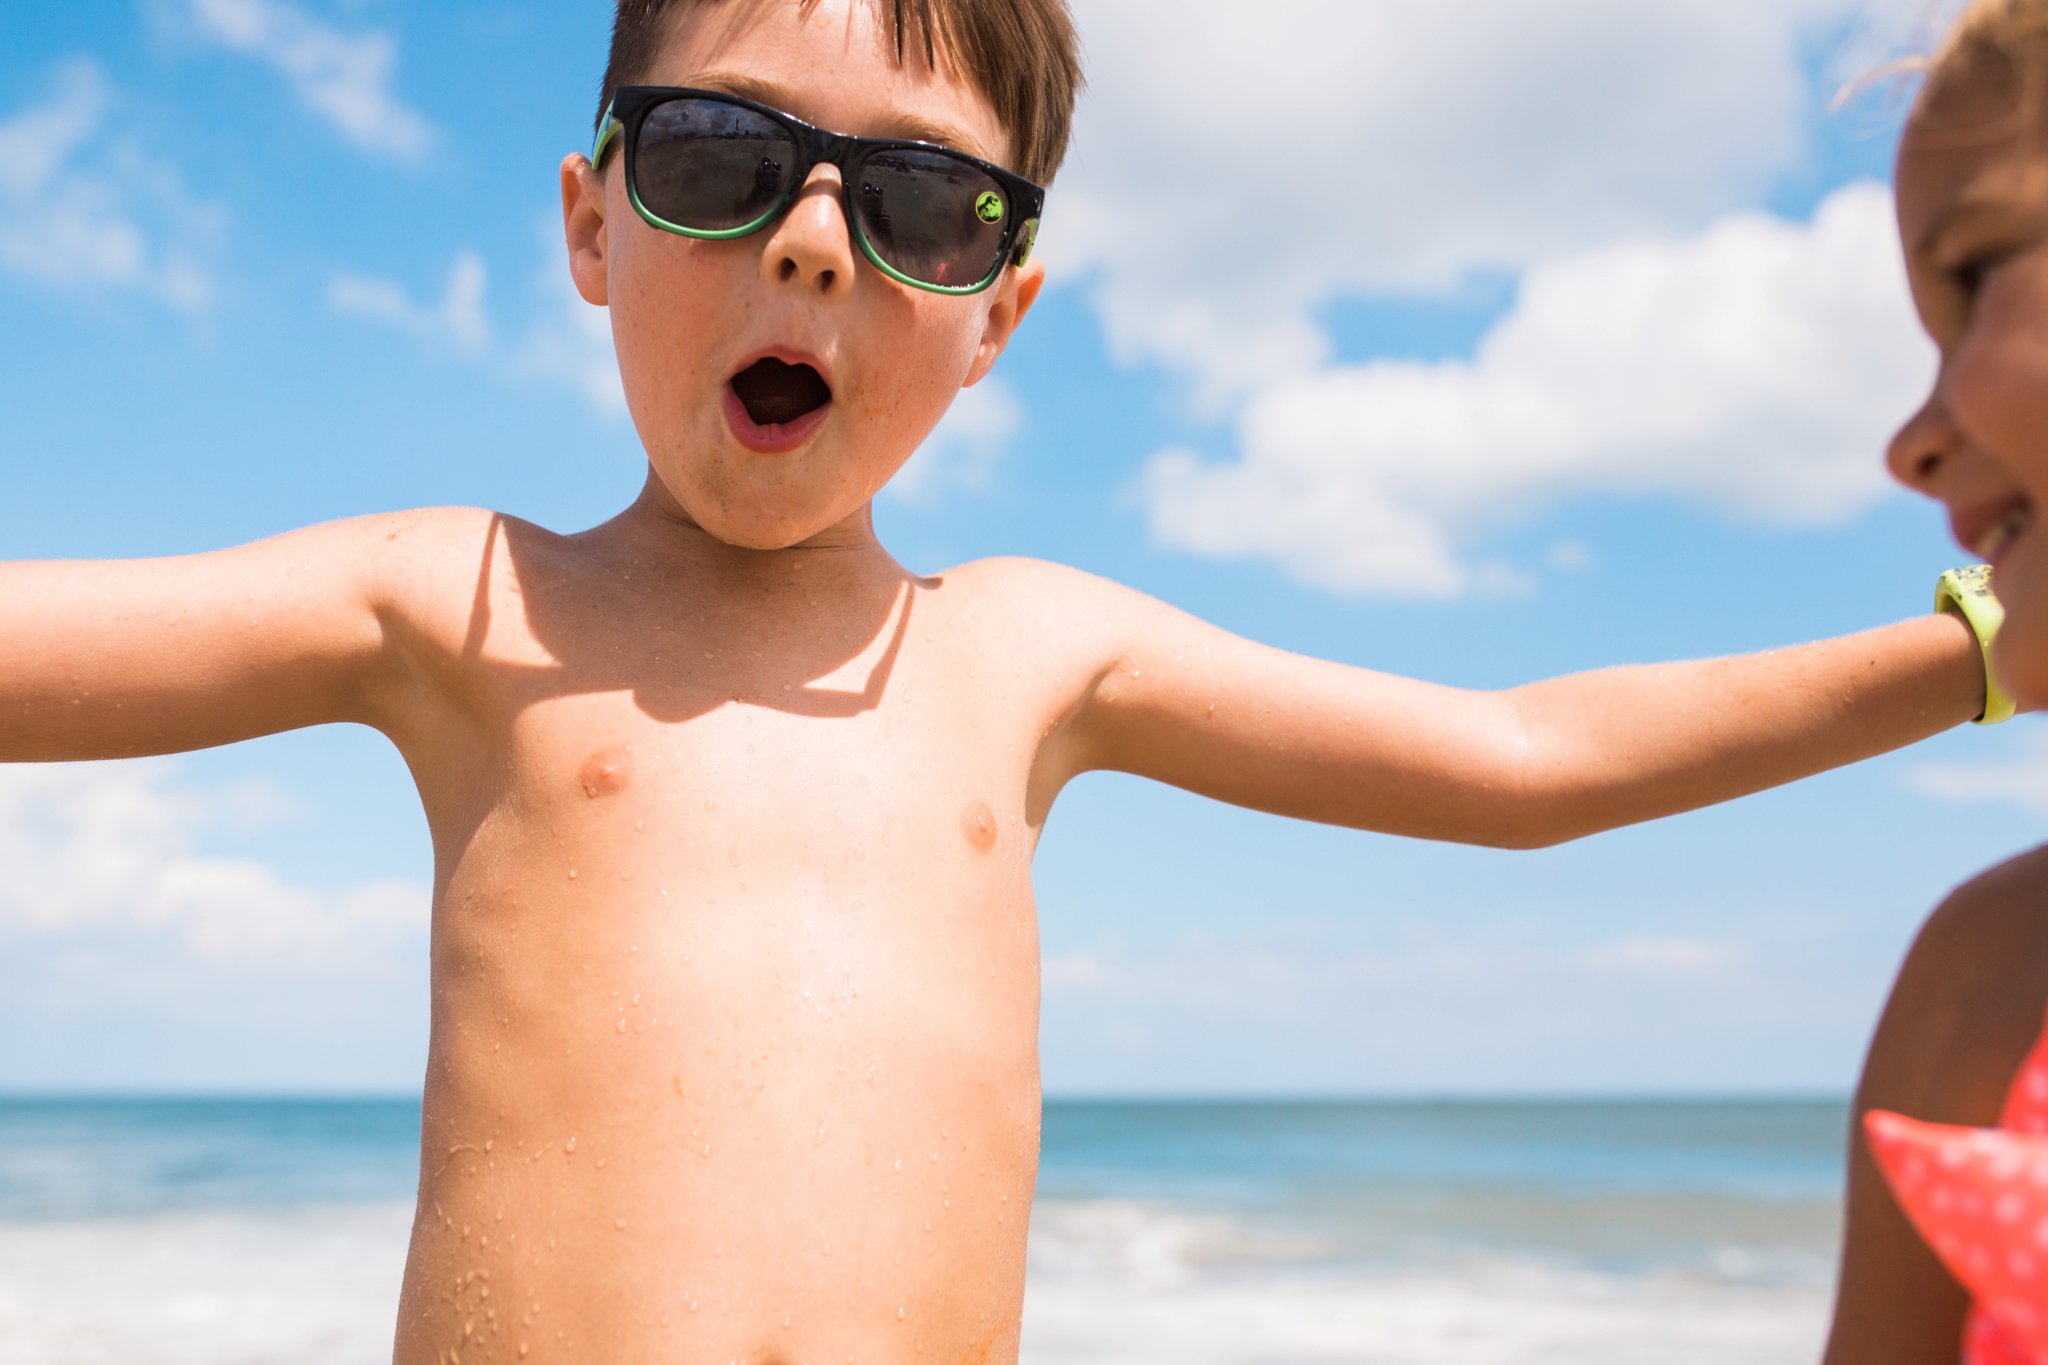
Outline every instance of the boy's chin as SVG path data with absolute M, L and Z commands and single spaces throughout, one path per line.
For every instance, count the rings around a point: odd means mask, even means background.
M 854 516 L 860 508 L 841 509 L 835 506 L 802 509 L 788 506 L 757 506 L 736 508 L 715 498 L 674 500 L 680 517 L 719 542 L 734 548 L 766 552 L 790 549 L 827 535 Z

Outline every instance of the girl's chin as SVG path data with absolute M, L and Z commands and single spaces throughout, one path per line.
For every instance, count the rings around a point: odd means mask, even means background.
M 2026 710 L 2048 709 L 2048 620 L 2041 620 L 2026 593 L 2016 594 L 2018 601 L 2006 600 L 2006 616 L 1993 649 L 1993 666 L 2001 687 Z

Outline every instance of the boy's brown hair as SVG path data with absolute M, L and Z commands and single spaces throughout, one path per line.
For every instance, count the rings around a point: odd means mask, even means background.
M 900 63 L 909 48 L 932 66 L 940 55 L 987 100 L 1012 140 L 1015 171 L 1041 184 L 1050 183 L 1064 156 L 1071 128 L 1073 106 L 1083 82 L 1078 38 L 1065 0 L 869 0 L 886 24 Z M 675 17 L 689 9 L 719 4 L 726 0 L 618 0 L 610 52 L 596 115 L 600 124 L 617 88 L 640 81 L 656 60 Z M 767 0 L 809 7 L 816 0 Z

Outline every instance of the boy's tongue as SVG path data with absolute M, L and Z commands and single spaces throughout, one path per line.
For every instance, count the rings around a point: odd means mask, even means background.
M 831 390 L 816 370 L 806 364 L 791 365 L 772 358 L 764 358 L 733 376 L 729 384 L 752 421 L 762 426 L 787 424 L 829 403 L 832 398 Z

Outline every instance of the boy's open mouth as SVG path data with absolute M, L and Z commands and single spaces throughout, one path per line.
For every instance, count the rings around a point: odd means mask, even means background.
M 781 426 L 795 421 L 829 404 L 832 399 L 831 389 L 815 369 L 807 364 L 792 365 L 768 356 L 733 375 L 729 383 L 751 421 L 760 426 Z

